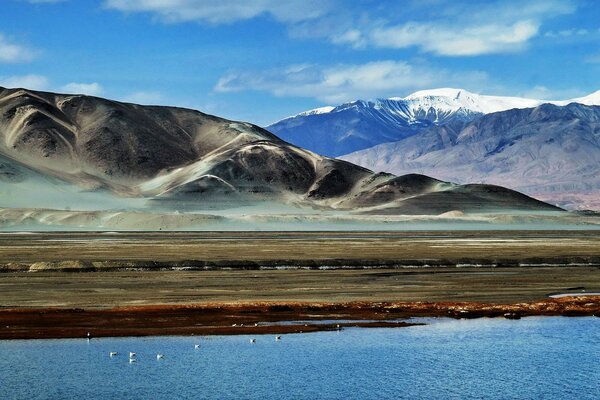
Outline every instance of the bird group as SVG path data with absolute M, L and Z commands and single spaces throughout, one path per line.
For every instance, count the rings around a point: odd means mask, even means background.
M 137 354 L 134 352 L 129 352 L 129 363 L 133 363 L 137 362 Z M 109 352 L 109 357 L 111 358 L 115 357 L 119 355 L 119 353 L 114 351 L 110 351 L 112 352 Z M 156 357 L 157 360 L 161 360 L 165 358 L 164 354 L 158 353 L 157 352 Z M 194 349 L 198 350 L 198 349 L 202 348 L 200 344 L 194 344 Z M 275 341 L 281 341 L 281 336 L 275 336 Z M 256 343 L 256 339 L 251 337 L 250 342 L 251 343 Z

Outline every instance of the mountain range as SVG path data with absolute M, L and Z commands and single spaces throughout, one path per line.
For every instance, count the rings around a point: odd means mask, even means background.
M 488 114 L 456 129 L 449 125 L 430 128 L 404 140 L 383 144 L 347 155 L 343 159 L 377 170 L 395 173 L 418 172 L 457 182 L 484 182 L 507 186 L 562 206 L 573 208 L 598 208 L 600 202 L 600 107 L 572 103 L 566 106 L 543 104 L 535 108 L 517 109 Z
M 548 101 L 514 97 L 492 96 L 476 94 L 462 89 L 442 88 L 416 92 L 404 98 L 395 98 L 353 101 L 335 107 L 329 106 L 303 112 L 268 125 L 266 128 L 288 142 L 330 157 L 337 157 L 383 143 L 401 140 L 430 127 L 451 124 L 460 124 L 474 120 L 486 114 L 517 108 L 519 109 L 535 107 L 544 103 L 549 103 L 563 106 L 574 102 L 587 105 L 600 105 L 600 90 L 584 97 L 558 101 Z
M 438 214 L 452 211 L 469 212 L 520 211 L 556 211 L 560 209 L 514 191 L 491 185 L 460 185 L 414 174 L 400 176 L 374 172 L 346 161 L 325 157 L 286 142 L 264 129 L 248 123 L 232 121 L 188 109 L 160 106 L 144 106 L 88 96 L 50 93 L 23 89 L 0 89 L 0 206 L 66 209 L 73 207 L 165 210 L 169 212 L 181 210 L 227 209 L 248 205 L 278 204 L 302 208 L 318 214 L 320 209 L 369 213 Z
M 456 182 L 475 182 L 496 184 L 513 188 L 555 204 L 571 208 L 600 208 L 600 185 L 597 178 L 600 167 L 600 147 L 598 143 L 597 110 L 600 99 L 600 90 L 585 97 L 553 102 L 521 98 L 478 95 L 461 89 L 437 89 L 417 92 L 402 99 L 398 98 L 351 102 L 334 108 L 327 108 L 317 112 L 306 112 L 271 125 L 269 129 L 291 142 L 319 149 L 323 152 L 374 170 L 398 174 L 421 173 Z M 341 154 L 350 147 L 354 149 L 348 154 Z

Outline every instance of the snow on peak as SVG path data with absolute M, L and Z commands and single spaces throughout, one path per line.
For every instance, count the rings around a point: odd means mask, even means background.
M 577 103 L 587 105 L 600 105 L 600 90 L 597 91 L 592 93 L 586 96 L 563 101 L 561 102 L 557 102 L 558 105 L 560 105 L 572 103 Z
M 304 116 L 322 114 L 328 113 L 332 111 L 335 107 L 331 106 L 327 106 L 323 107 L 317 108 L 300 113 L 295 116 Z
M 557 101 L 533 99 L 517 97 L 482 95 L 473 93 L 463 89 L 445 88 L 424 90 L 413 93 L 402 99 L 398 98 L 392 98 L 395 100 L 407 100 L 431 103 L 432 101 L 441 104 L 453 104 L 476 112 L 489 113 L 503 111 L 516 108 L 518 109 L 536 107 L 542 104 L 547 103 L 563 106 L 572 103 L 577 103 L 587 105 L 600 105 L 600 90 L 583 97 Z
M 586 105 L 600 105 L 600 90 L 583 97 L 566 100 L 556 101 L 533 99 L 518 97 L 482 95 L 458 88 L 438 88 L 418 91 L 403 98 L 399 97 L 393 97 L 386 99 L 376 99 L 371 101 L 357 100 L 335 107 L 329 106 L 312 109 L 284 119 L 331 113 L 358 107 L 371 108 L 378 110 L 386 110 L 395 114 L 408 114 L 404 116 L 409 120 L 415 119 L 415 114 L 432 109 L 444 113 L 478 113 L 485 114 L 513 109 L 533 108 L 545 103 L 549 103 L 562 106 L 572 103 L 578 103 Z
M 459 98 L 463 92 L 467 95 L 476 96 L 478 95 L 467 91 L 463 89 L 449 88 L 436 88 L 438 89 L 423 90 L 415 92 L 402 99 L 406 100 L 417 99 L 425 97 L 447 97 L 455 99 Z
M 515 97 L 493 96 L 476 94 L 463 89 L 447 88 L 440 88 L 438 89 L 426 90 L 415 92 L 404 98 L 404 100 L 419 101 L 426 101 L 430 102 L 433 100 L 443 104 L 447 104 L 486 114 L 516 108 L 523 108 L 534 107 L 544 102 L 539 100 Z
M 325 106 L 323 107 L 317 108 L 305 111 L 295 115 L 289 116 L 277 121 L 270 124 L 268 125 L 274 125 L 280 122 L 298 117 L 302 117 L 314 115 L 325 114 L 330 112 L 334 110 L 335 108 L 336 107 L 329 106 Z

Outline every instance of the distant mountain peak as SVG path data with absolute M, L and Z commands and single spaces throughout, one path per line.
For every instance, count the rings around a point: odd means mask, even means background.
M 333 107 L 329 106 L 307 111 L 271 124 L 266 128 L 285 140 L 292 143 L 324 155 L 336 157 L 383 143 L 397 141 L 416 134 L 419 130 L 433 126 L 467 123 L 487 114 L 515 109 L 533 108 L 547 103 L 562 106 L 572 103 L 588 105 L 600 105 L 600 91 L 579 98 L 557 101 L 550 101 L 518 97 L 482 95 L 460 88 L 450 88 L 446 87 L 417 91 L 405 97 L 378 98 L 370 100 L 356 100 Z
M 336 108 L 332 106 L 325 106 L 323 107 L 317 108 L 310 110 L 298 114 L 296 115 L 300 116 L 316 115 L 330 112 Z
M 403 98 L 395 98 L 401 100 L 408 100 L 426 97 L 447 97 L 455 99 L 459 98 L 463 92 L 468 95 L 472 95 L 476 96 L 476 94 L 470 92 L 463 89 L 451 88 L 438 88 L 432 89 L 418 91 L 411 94 Z

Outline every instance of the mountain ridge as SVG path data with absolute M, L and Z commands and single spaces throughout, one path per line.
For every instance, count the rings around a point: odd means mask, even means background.
M 430 173 L 435 172 L 437 177 L 458 182 L 482 182 L 511 187 L 553 203 L 572 208 L 595 208 L 599 206 L 598 202 L 590 202 L 589 196 L 600 191 L 600 107 L 573 103 L 563 106 L 544 103 L 534 108 L 509 110 L 485 115 L 456 129 L 449 126 L 433 127 L 418 134 L 400 141 L 382 144 L 346 155 L 341 158 L 375 170 L 400 174 L 409 172 Z M 577 193 L 582 196 L 582 204 L 576 204 Z
M 494 196 L 482 199 L 478 191 L 449 183 L 423 184 L 434 178 L 411 175 L 403 177 L 376 173 L 346 161 L 325 157 L 288 143 L 260 127 L 244 122 L 232 121 L 189 109 L 161 106 L 144 106 L 89 96 L 51 93 L 20 89 L 0 89 L 0 202 L 17 201 L 23 192 L 40 203 L 38 207 L 53 208 L 57 206 L 43 204 L 44 197 L 37 199 L 36 182 L 44 180 L 53 194 L 64 192 L 70 203 L 77 204 L 78 193 L 74 189 L 105 195 L 123 208 L 158 208 L 169 211 L 179 210 L 228 209 L 245 205 L 274 203 L 315 210 L 366 211 L 373 209 L 398 208 L 404 201 L 437 192 L 452 191 L 456 200 L 445 205 L 443 211 L 479 212 L 485 210 L 492 212 L 514 210 L 560 211 L 558 208 L 509 190 L 500 191 Z M 432 214 L 440 209 L 424 201 L 422 206 L 409 208 L 411 213 Z
M 486 114 L 517 108 L 519 109 L 535 107 L 545 103 L 549 103 L 563 106 L 573 102 L 591 105 L 600 105 L 600 90 L 587 96 L 568 100 L 550 101 L 515 97 L 480 95 L 462 89 L 440 88 L 419 91 L 402 98 L 394 97 L 386 99 L 358 100 L 346 103 L 333 107 L 329 106 L 303 112 L 268 125 L 266 128 L 289 142 L 328 156 L 337 157 L 380 144 L 404 139 L 432 126 L 470 122 Z

